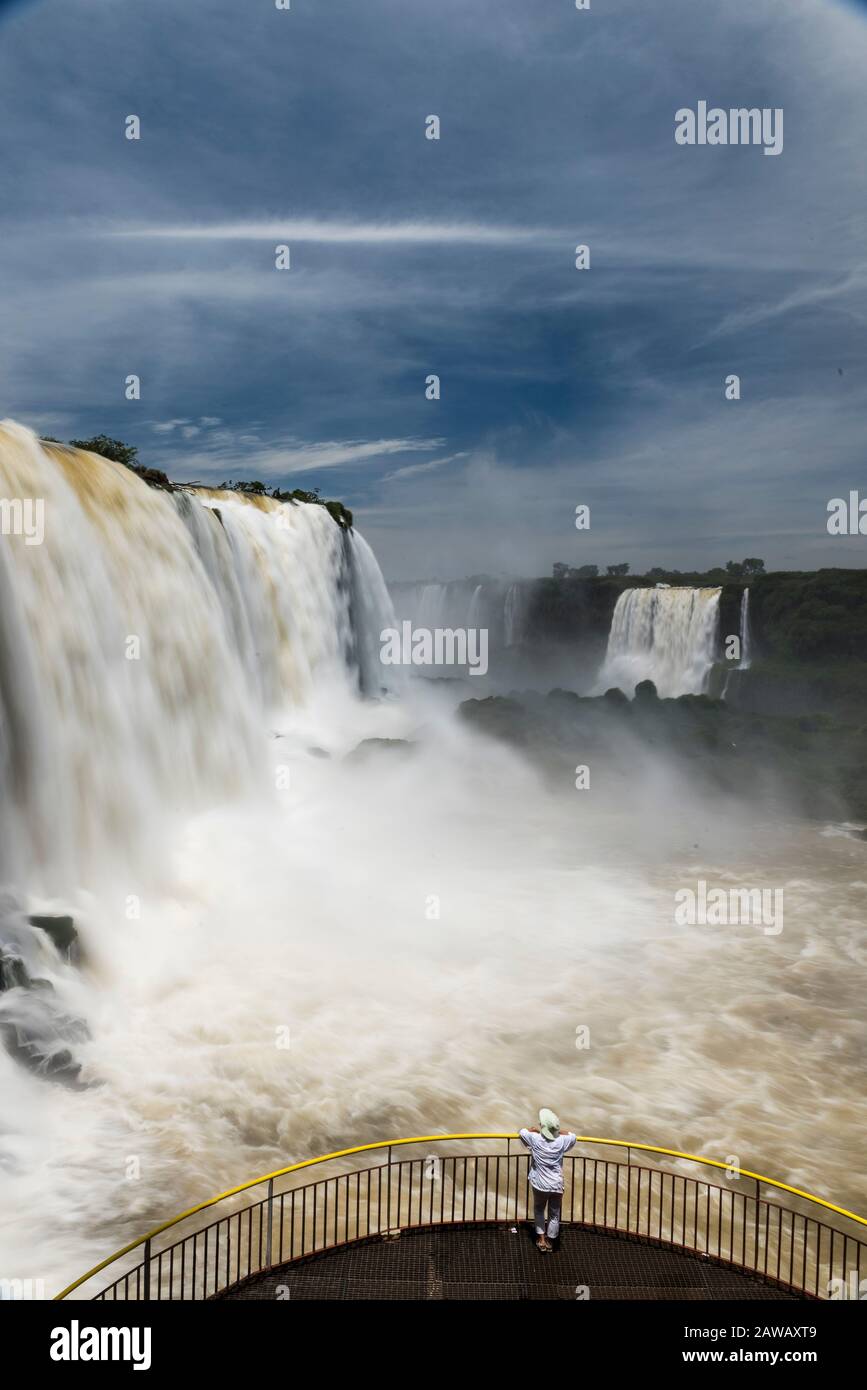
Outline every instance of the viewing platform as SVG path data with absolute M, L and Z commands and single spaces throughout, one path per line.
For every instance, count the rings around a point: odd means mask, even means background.
M 723 1263 L 648 1242 L 625 1241 L 614 1234 L 574 1225 L 564 1225 L 552 1256 L 539 1254 L 530 1223 L 518 1225 L 460 1224 L 402 1232 L 400 1237 L 364 1240 L 293 1261 L 280 1268 L 248 1278 L 215 1297 L 230 1300 L 444 1300 L 456 1301 L 588 1300 L 799 1300 L 803 1296 Z
M 485 1134 L 417 1136 L 341 1150 L 256 1178 L 178 1215 L 106 1259 L 56 1296 L 105 1300 L 565 1300 L 779 1300 L 857 1297 L 861 1279 L 867 1277 L 867 1221 L 857 1214 L 769 1177 L 678 1150 L 583 1136 L 564 1162 L 563 1226 L 553 1253 L 543 1254 L 535 1246 L 528 1187 L 529 1155 L 515 1134 Z

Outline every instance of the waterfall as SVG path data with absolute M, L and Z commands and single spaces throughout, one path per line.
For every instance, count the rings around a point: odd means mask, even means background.
M 637 683 L 650 678 L 661 697 L 702 693 L 716 657 L 718 637 L 720 588 L 643 588 L 624 589 L 617 602 L 612 619 L 606 656 L 598 684 L 600 691 L 615 685 L 631 695 Z
M 504 606 L 504 638 L 506 646 L 512 646 L 521 642 L 523 638 L 526 614 L 526 592 L 521 583 L 517 582 L 509 586 L 506 594 Z
M 179 492 L 152 489 L 123 465 L 72 448 L 40 442 L 29 430 L 8 421 L 0 425 L 0 497 L 6 500 L 0 548 L 0 877 L 10 872 L 45 892 L 106 852 L 135 844 L 168 810 L 195 810 L 244 792 L 262 773 L 264 725 L 290 706 L 304 706 L 325 683 L 377 692 L 383 684 L 378 658 L 379 632 L 394 616 L 375 558 L 359 535 L 342 531 L 323 507 L 202 489 Z M 30 498 L 44 507 L 44 538 L 32 545 L 8 523 L 13 505 Z
M 749 587 L 745 587 L 742 594 L 740 609 L 740 643 L 741 649 L 740 660 L 738 669 L 748 669 L 751 664 L 751 642 L 749 616 Z
M 446 584 L 433 583 L 423 585 L 420 592 L 415 620 L 418 626 L 431 630 L 447 625 L 446 620 L 446 608 L 447 588 Z
M 523 640 L 529 603 L 530 585 L 527 580 L 508 583 L 496 580 L 458 580 L 445 583 L 401 583 L 393 585 L 392 596 L 399 619 L 408 619 L 415 627 L 431 630 L 446 628 L 467 630 L 483 628 L 487 630 L 493 647 L 500 648 L 517 645 Z
M 480 584 L 475 587 L 470 602 L 466 627 L 470 628 L 479 628 L 481 624 L 483 586 Z

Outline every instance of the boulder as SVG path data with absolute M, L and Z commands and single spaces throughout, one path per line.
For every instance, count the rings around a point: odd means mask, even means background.
M 28 920 L 31 926 L 43 931 L 47 934 L 62 957 L 71 963 L 77 965 L 81 963 L 81 950 L 79 936 L 72 916 L 29 915 Z

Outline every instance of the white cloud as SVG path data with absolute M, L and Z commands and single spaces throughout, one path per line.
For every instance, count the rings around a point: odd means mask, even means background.
M 281 445 L 255 448 L 256 438 L 245 435 L 235 436 L 229 431 L 220 431 L 212 437 L 215 447 L 179 457 L 174 467 L 176 474 L 182 466 L 184 475 L 200 476 L 204 472 L 240 470 L 260 478 L 290 476 L 301 473 L 362 464 L 387 456 L 436 450 L 442 446 L 444 440 L 402 438 L 367 441 L 332 441 L 305 443 L 293 440 Z
M 864 304 L 858 304 L 858 296 L 862 299 L 867 288 L 867 269 L 860 267 L 832 283 L 803 286 L 797 288 L 774 303 L 766 303 L 726 315 L 704 341 L 742 331 L 795 311 L 830 305 L 860 322 L 867 321 Z
M 548 229 L 474 223 L 439 223 L 422 221 L 400 222 L 349 222 L 288 218 L 281 221 L 271 220 L 189 225 L 155 225 L 118 229 L 105 235 L 126 237 L 209 240 L 262 240 L 329 243 L 356 243 L 379 244 L 407 243 L 504 244 L 547 242 L 569 238 L 571 234 Z
M 442 458 L 406 466 L 384 476 L 380 481 L 388 482 L 406 478 L 438 469 L 452 462 L 465 458 L 467 452 L 460 452 Z
M 188 424 L 187 418 L 178 418 L 165 421 L 158 421 L 152 422 L 152 428 L 155 433 L 162 434 L 172 433 L 176 429 L 180 428 Z

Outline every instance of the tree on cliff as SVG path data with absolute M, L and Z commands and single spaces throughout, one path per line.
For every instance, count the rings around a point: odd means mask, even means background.
M 586 579 L 598 577 L 599 571 L 598 566 L 590 564 L 575 568 L 558 561 L 553 566 L 553 576 L 554 580 L 577 579 Z
M 613 577 L 624 576 L 628 574 L 630 566 L 628 562 L 624 562 L 607 566 L 607 574 Z
M 230 479 L 222 482 L 218 485 L 218 490 L 252 494 L 262 496 L 268 496 L 266 485 L 261 480 L 242 480 L 234 481 Z
M 732 561 L 726 562 L 726 572 L 731 579 L 761 575 L 765 572 L 765 564 L 761 558 L 746 558 L 740 563 Z
M 128 445 L 102 434 L 87 440 L 70 440 L 69 444 L 73 447 L 92 452 L 130 467 L 134 467 L 138 452 L 137 447 Z

